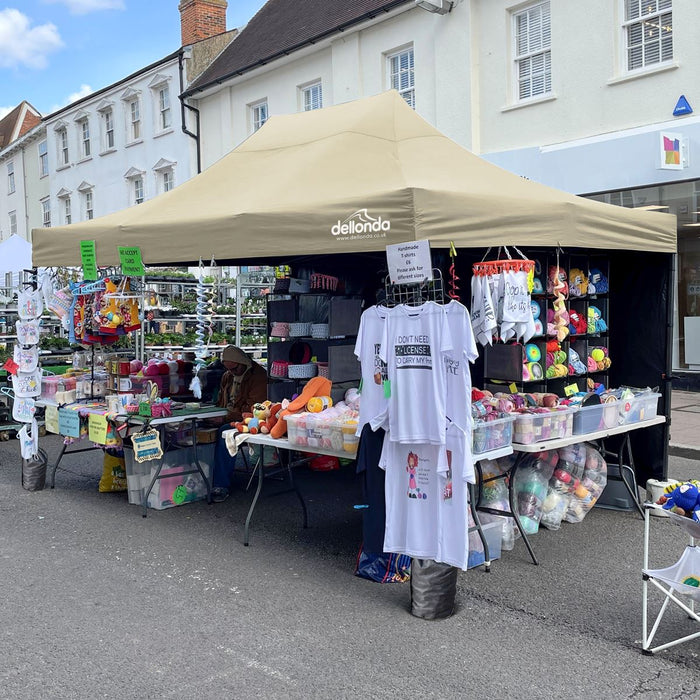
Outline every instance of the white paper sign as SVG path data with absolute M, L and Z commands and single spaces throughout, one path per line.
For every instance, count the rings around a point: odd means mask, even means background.
M 420 241 L 408 242 L 386 246 L 387 260 L 390 280 L 392 284 L 421 283 L 427 280 L 433 280 L 433 275 L 429 243 L 426 239 Z

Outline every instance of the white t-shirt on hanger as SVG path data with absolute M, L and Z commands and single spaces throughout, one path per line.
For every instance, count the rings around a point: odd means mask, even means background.
M 405 445 L 385 438 L 379 464 L 386 471 L 385 488 L 386 517 L 384 551 L 432 559 L 466 570 L 468 559 L 468 491 L 466 474 L 471 466 L 470 456 L 467 452 L 468 435 L 453 423 L 446 431 L 446 446 L 428 445 Z
M 389 313 L 389 308 L 380 306 L 373 306 L 364 311 L 361 318 L 354 352 L 361 364 L 362 387 L 361 392 L 357 434 L 359 436 L 364 425 L 385 411 L 388 401 L 385 396 L 384 382 L 387 378 L 387 370 L 386 363 L 380 358 L 380 351 L 386 319 Z
M 466 570 L 468 562 L 468 482 L 474 482 L 474 472 L 470 449 L 471 433 L 464 431 L 453 423 L 449 426 L 446 436 L 446 459 L 448 466 L 448 472 L 438 474 L 438 545 L 435 560 Z
M 469 313 L 466 307 L 457 300 L 452 300 L 446 307 L 448 323 L 453 349 L 445 354 L 445 365 L 447 377 L 446 414 L 450 420 L 465 431 L 469 431 L 472 425 L 471 412 L 471 392 L 472 384 L 469 364 L 479 356 L 472 329 Z
M 452 346 L 445 307 L 434 302 L 428 302 L 416 307 L 401 305 L 391 309 L 384 326 L 384 333 L 379 356 L 386 363 L 391 395 L 388 401 L 388 410 L 384 420 L 378 419 L 372 421 L 373 429 L 379 425 L 388 426 L 391 440 L 408 444 L 444 444 L 445 439 L 447 382 L 444 367 L 444 355 L 452 350 Z

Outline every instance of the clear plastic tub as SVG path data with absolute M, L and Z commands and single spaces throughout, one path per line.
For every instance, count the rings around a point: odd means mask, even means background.
M 575 407 L 553 409 L 545 413 L 516 413 L 513 437 L 513 442 L 520 444 L 531 444 L 537 442 L 570 437 L 573 433 L 573 416 L 579 409 Z
M 622 399 L 617 403 L 619 410 L 619 419 L 618 423 L 621 425 L 649 420 L 657 415 L 658 407 L 658 401 L 661 396 L 661 393 L 649 392 L 642 392 L 629 399 Z
M 478 420 L 474 421 L 472 436 L 472 450 L 473 454 L 481 454 L 509 446 L 512 442 L 513 432 L 514 416 L 510 415 L 490 421 L 484 421 Z

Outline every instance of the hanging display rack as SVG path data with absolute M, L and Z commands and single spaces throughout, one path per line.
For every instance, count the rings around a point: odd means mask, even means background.
M 386 275 L 384 284 L 385 304 L 391 307 L 401 304 L 417 306 L 431 300 L 440 304 L 445 304 L 444 280 L 440 269 L 433 267 L 433 278 L 419 283 L 409 283 L 391 284 L 390 275 Z

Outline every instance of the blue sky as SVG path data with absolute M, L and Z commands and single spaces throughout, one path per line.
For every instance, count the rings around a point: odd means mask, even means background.
M 110 84 L 169 54 L 180 46 L 180 31 L 179 0 L 8 0 L 0 0 L 0 118 L 24 99 L 43 114 L 48 114 L 76 99 Z M 244 26 L 266 0 L 228 0 L 227 29 Z

